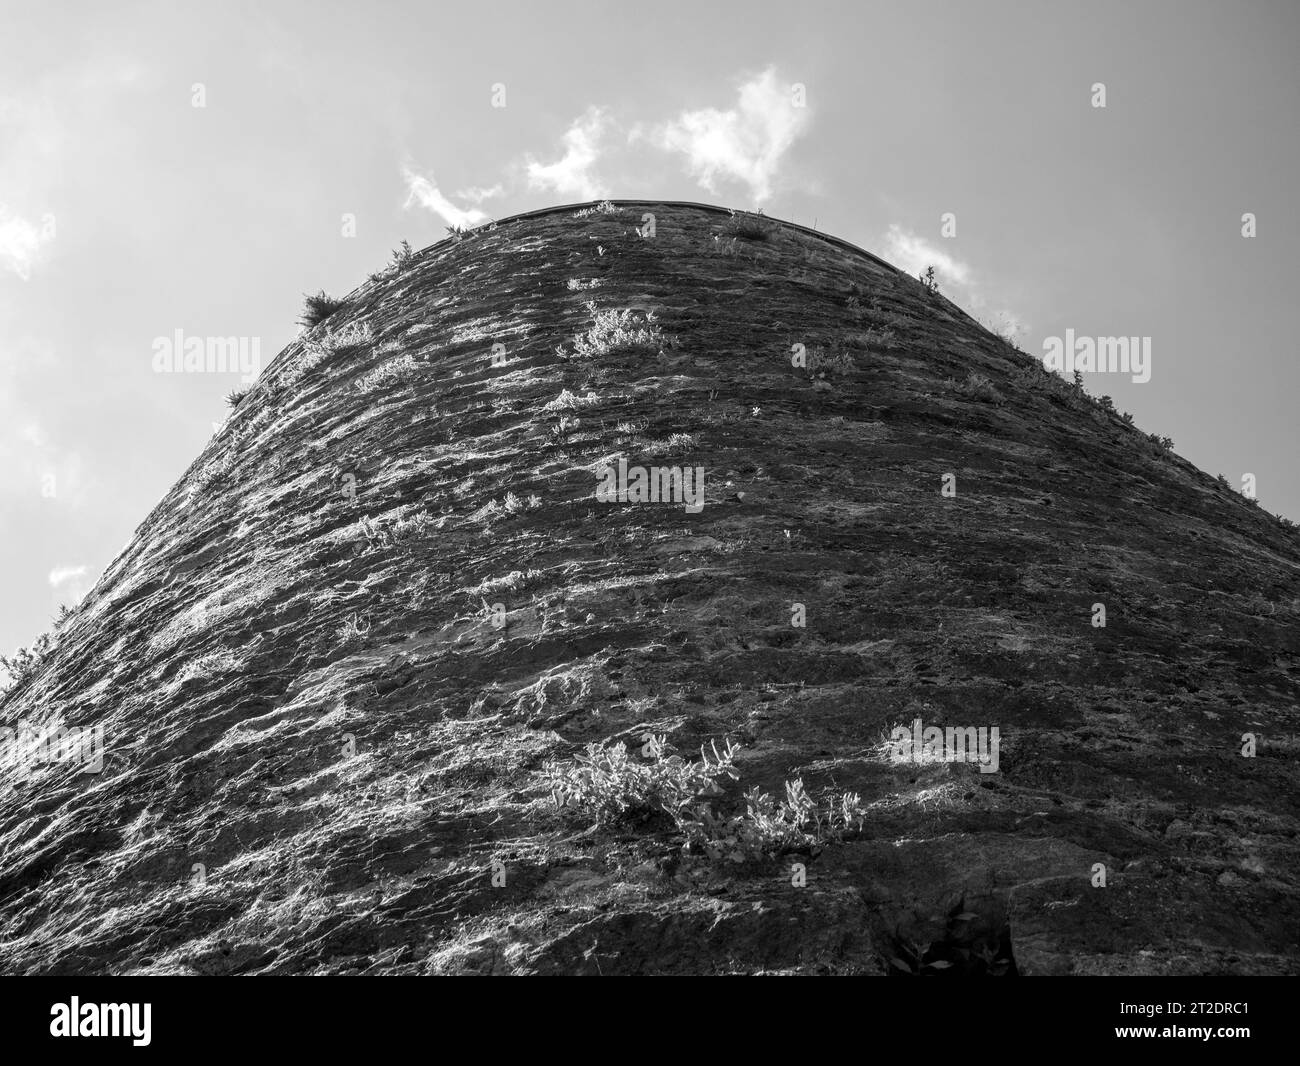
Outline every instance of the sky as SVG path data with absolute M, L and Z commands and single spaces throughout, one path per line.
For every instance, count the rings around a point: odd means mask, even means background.
M 347 293 L 382 266 L 403 238 L 419 249 L 443 238 L 447 227 L 600 197 L 711 202 L 816 226 L 915 273 L 932 264 L 943 293 L 1038 357 L 1064 336 L 1149 338 L 1149 381 L 1124 373 L 1085 374 L 1087 391 L 1111 395 L 1143 430 L 1174 438 L 1176 452 L 1240 489 L 1250 473 L 1263 508 L 1300 521 L 1295 399 L 1300 393 L 1295 321 L 1300 175 L 1300 3 L 1280 2 L 964 2 L 516 3 L 365 2 L 77 3 L 0 1 L 0 653 L 31 643 L 62 605 L 77 603 L 207 442 L 241 373 L 164 373 L 156 368 L 172 337 L 241 337 L 266 366 L 295 335 L 304 292 Z

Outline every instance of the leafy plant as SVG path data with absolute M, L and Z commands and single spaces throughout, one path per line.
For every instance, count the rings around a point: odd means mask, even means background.
M 0 654 L 0 669 L 8 675 L 9 681 L 5 687 L 5 691 L 29 679 L 37 670 L 54 645 L 54 639 L 50 633 L 43 633 L 28 647 L 20 647 L 10 656 Z
M 646 442 L 642 447 L 644 454 L 651 457 L 656 457 L 687 453 L 698 445 L 698 439 L 694 434 L 674 433 L 664 440 Z
M 467 590 L 468 595 L 481 597 L 505 592 L 518 593 L 538 582 L 544 575 L 544 571 L 530 569 L 526 571 L 516 570 L 499 577 L 485 579 L 477 585 Z
M 756 241 L 766 241 L 774 234 L 774 224 L 764 216 L 761 210 L 754 212 L 738 212 L 733 209 L 730 213 L 730 217 L 723 226 L 723 233 L 729 237 L 746 239 Z
M 415 253 L 408 240 L 403 240 L 398 248 L 392 251 L 389 262 L 380 270 L 370 275 L 371 281 L 378 281 L 398 275 L 408 267 L 414 258 Z
M 346 647 L 363 641 L 370 633 L 372 624 L 368 618 L 364 618 L 354 612 L 338 627 L 336 634 L 341 643 Z
M 593 816 L 600 825 L 666 821 L 683 834 L 684 846 L 713 858 L 742 862 L 839 839 L 862 826 L 866 813 L 858 793 L 830 793 L 819 803 L 808 794 L 801 778 L 785 783 L 785 798 L 777 799 L 755 787 L 745 794 L 745 811 L 729 818 L 716 815 L 709 799 L 722 793 L 721 781 L 740 777 L 733 763 L 739 746 L 728 740 L 720 752 L 715 742 L 700 748 L 700 762 L 691 762 L 672 752 L 664 736 L 646 737 L 645 759 L 635 758 L 624 742 L 591 744 L 568 764 L 550 761 L 544 769 L 555 804 Z
M 966 397 L 999 405 L 1004 402 L 1004 398 L 988 377 L 975 372 L 970 372 L 964 382 L 955 384 L 956 391 Z
M 356 380 L 354 384 L 359 391 L 370 392 L 381 390 L 400 384 L 413 385 L 421 370 L 421 363 L 413 356 L 407 353 L 393 359 L 387 360 Z
M 933 294 L 937 294 L 939 290 L 936 278 L 935 267 L 930 265 L 919 275 L 919 279 L 928 293 Z
M 697 807 L 694 820 L 685 824 L 688 846 L 697 847 L 710 857 L 743 861 L 828 842 L 861 828 L 866 812 L 857 793 L 830 793 L 819 805 L 807 792 L 801 778 L 785 782 L 785 797 L 779 800 L 755 787 L 745 794 L 746 808 L 744 813 L 728 819 L 718 819 L 708 807 Z
M 824 379 L 834 374 L 852 373 L 858 369 L 856 361 L 852 354 L 845 352 L 825 353 L 816 348 L 807 353 L 806 366 L 811 377 Z
M 603 356 L 617 350 L 640 349 L 658 350 L 663 338 L 652 311 L 645 312 L 640 320 L 635 309 L 600 310 L 593 301 L 586 304 L 593 323 L 585 333 L 574 335 L 574 354 L 581 357 Z M 564 355 L 562 347 L 558 353 Z
M 721 793 L 720 779 L 739 777 L 732 763 L 739 746 L 727 740 L 721 752 L 714 743 L 708 751 L 702 745 L 700 762 L 691 762 L 672 752 L 665 736 L 651 736 L 646 739 L 646 759 L 636 759 L 621 741 L 609 746 L 604 742 L 591 744 L 567 766 L 551 761 L 543 768 L 550 784 L 551 795 L 557 806 L 571 808 L 595 818 L 598 824 L 641 823 L 664 817 L 679 827 L 691 820 L 691 810 L 701 796 Z
M 333 315 L 337 310 L 343 306 L 343 301 L 332 297 L 321 290 L 317 295 L 305 295 L 305 308 L 298 322 L 309 329 L 313 328 Z
M 573 216 L 575 218 L 584 218 L 598 214 L 618 214 L 622 213 L 622 208 L 614 204 L 609 200 L 604 200 L 594 206 L 578 210 Z
M 399 272 L 407 267 L 414 256 L 414 252 L 408 240 L 403 239 L 398 249 L 393 250 L 388 268 L 395 272 Z

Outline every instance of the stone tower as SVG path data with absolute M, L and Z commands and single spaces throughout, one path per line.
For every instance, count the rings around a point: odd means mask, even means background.
M 281 353 L 67 621 L 38 667 L 0 703 L 13 757 L 0 778 L 0 971 L 8 973 L 713 972 L 1272 973 L 1296 970 L 1300 589 L 1294 532 L 970 319 L 940 294 L 863 251 L 819 232 L 694 204 L 625 202 L 531 212 L 397 259 Z

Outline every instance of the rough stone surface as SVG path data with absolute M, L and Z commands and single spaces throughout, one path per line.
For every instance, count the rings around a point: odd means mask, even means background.
M 40 669 L 0 703 L 0 723 L 103 724 L 109 750 L 99 775 L 60 765 L 5 770 L 0 785 L 0 969 L 7 973 L 873 973 L 936 972 L 1090 973 L 1295 973 L 1299 954 L 1296 707 L 1300 681 L 1300 583 L 1295 532 L 1059 381 L 909 276 L 814 233 L 777 225 L 762 239 L 726 236 L 727 214 L 697 206 L 627 202 L 615 213 L 562 211 L 519 218 L 421 251 L 401 270 L 372 279 L 279 356 L 65 624 Z M 738 740 L 740 777 L 716 803 L 733 811 L 746 788 L 855 789 L 872 812 L 860 834 L 818 849 L 736 864 L 687 853 L 670 829 L 600 830 L 551 802 L 541 767 L 606 737 L 637 743 L 646 732 L 666 733 L 683 754 L 716 737 Z M 706 467 L 706 508 L 597 503 L 595 467 L 614 458 Z M 888 728 L 922 718 L 926 724 L 1000 727 L 1000 771 L 953 763 L 895 764 L 881 750 Z M 589 305 L 654 312 L 660 344 L 579 357 L 572 342 L 591 325 Z M 813 370 L 791 365 L 793 344 L 815 355 Z M 483 602 L 504 604 L 507 625 L 496 629 Z M 1241 756 L 1242 733 L 1259 735 L 1258 757 Z M 807 887 L 792 886 L 791 864 L 806 864 Z M 806 605 L 807 628 L 791 626 L 793 603 Z M 1106 604 L 1107 626 L 1092 626 L 1092 604 Z M 635 232 L 654 213 L 654 238 Z

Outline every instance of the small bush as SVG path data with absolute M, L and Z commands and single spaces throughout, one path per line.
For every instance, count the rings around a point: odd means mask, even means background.
M 513 571 L 504 576 L 485 579 L 477 585 L 465 590 L 469 596 L 480 597 L 507 592 L 518 593 L 535 584 L 544 576 L 544 571 L 530 569 L 526 571 Z
M 635 824 L 666 820 L 684 835 L 684 846 L 720 860 L 745 861 L 837 840 L 861 828 L 867 813 L 857 793 L 830 793 L 819 803 L 807 794 L 801 779 L 785 782 L 785 799 L 778 800 L 756 788 L 745 794 L 746 811 L 728 819 L 715 815 L 708 798 L 722 794 L 722 781 L 739 779 L 733 760 L 740 747 L 729 740 L 720 752 L 715 742 L 700 748 L 700 762 L 690 762 L 673 753 L 664 736 L 647 737 L 645 760 L 633 757 L 624 742 L 591 744 L 568 764 L 549 761 L 544 768 L 554 803 L 594 818 L 598 825 Z
M 400 246 L 391 253 L 390 259 L 383 269 L 369 276 L 372 281 L 380 281 L 400 274 L 409 266 L 414 257 L 414 252 L 408 240 L 403 240 Z
M 617 206 L 607 199 L 593 206 L 582 209 L 574 213 L 573 218 L 584 218 L 598 214 L 618 214 L 622 213 L 622 208 Z
M 8 682 L 1 691 L 5 691 L 23 682 L 35 674 L 44 659 L 53 647 L 54 641 L 50 633 L 43 633 L 28 647 L 19 647 L 12 656 L 0 655 L 0 670 L 8 675 Z
M 632 309 L 610 310 L 599 310 L 594 301 L 588 303 L 587 307 L 592 319 L 592 325 L 585 333 L 574 335 L 574 355 L 581 357 L 603 356 L 614 351 L 639 349 L 658 350 L 662 341 L 662 335 L 651 310 L 638 319 L 639 312 Z M 558 353 L 564 355 L 562 347 Z
M 329 330 L 319 342 L 320 347 L 326 352 L 335 356 L 346 356 L 360 351 L 373 344 L 373 334 L 369 322 L 353 322 L 345 327 Z
M 561 416 L 550 428 L 550 433 L 556 443 L 566 440 L 580 428 L 582 420 L 566 414 Z
M 644 455 L 656 457 L 685 453 L 697 447 L 698 441 L 694 434 L 674 433 L 664 440 L 646 442 L 642 448 Z
M 812 377 L 819 378 L 825 378 L 832 375 L 856 372 L 858 368 L 856 361 L 850 353 L 824 353 L 819 350 L 813 350 L 807 354 L 807 369 Z
M 968 398 L 1000 405 L 1004 402 L 1004 398 L 989 379 L 983 375 L 971 371 L 964 382 L 958 384 L 954 383 L 956 391 L 960 394 Z
M 723 234 L 729 237 L 758 241 L 767 241 L 772 237 L 775 228 L 773 223 L 763 215 L 761 210 L 753 213 L 731 210 L 729 219 L 723 226 Z
M 232 409 L 238 406 L 251 389 L 251 385 L 235 389 L 226 395 L 225 400 L 226 404 Z
M 680 827 L 692 818 L 690 811 L 702 796 L 721 793 L 720 779 L 739 777 L 732 763 L 739 747 L 728 740 L 721 753 L 712 745 L 712 758 L 702 745 L 700 762 L 690 762 L 671 752 L 665 736 L 651 736 L 647 741 L 647 760 L 633 758 L 622 741 L 607 747 L 605 742 L 590 745 L 567 766 L 550 761 L 544 769 L 555 803 L 594 818 L 598 824 L 641 823 L 665 817 Z
M 411 354 L 405 354 L 395 359 L 388 360 L 355 381 L 355 387 L 361 392 L 372 392 L 402 384 L 413 384 L 420 371 L 420 364 Z
M 408 240 L 403 239 L 398 249 L 393 250 L 388 266 L 390 270 L 396 273 L 405 269 L 410 263 L 415 254 Z
M 472 515 L 471 518 L 489 524 L 493 521 L 509 516 L 515 516 L 529 510 L 535 510 L 542 506 L 542 499 L 535 494 L 529 495 L 526 499 L 512 492 L 508 492 L 501 502 L 491 500 Z
M 379 519 L 363 518 L 358 525 L 359 531 L 370 549 L 391 547 L 416 538 L 431 536 L 437 521 L 427 512 L 419 512 L 411 516 L 394 519 Z
M 317 295 L 306 295 L 304 310 L 299 320 L 300 324 L 310 329 L 315 327 L 327 319 L 343 306 L 343 302 L 328 295 L 322 290 Z
M 556 398 L 543 406 L 542 410 L 546 412 L 573 410 L 577 410 L 590 406 L 599 402 L 599 396 L 593 393 L 578 395 L 565 388 Z
M 919 280 L 927 292 L 932 295 L 937 294 L 939 290 L 935 273 L 935 268 L 931 265 L 926 268 L 919 276 Z
M 745 794 L 746 812 L 727 820 L 718 819 L 707 809 L 699 809 L 695 820 L 686 824 L 687 846 L 700 849 L 711 858 L 742 861 L 825 843 L 838 839 L 861 828 L 867 814 L 857 793 L 830 794 L 820 805 L 808 795 L 801 779 L 785 782 L 785 799 L 778 800 L 755 787 Z
M 372 625 L 369 619 L 354 613 L 338 627 L 336 634 L 341 644 L 346 647 L 362 642 L 370 633 Z

